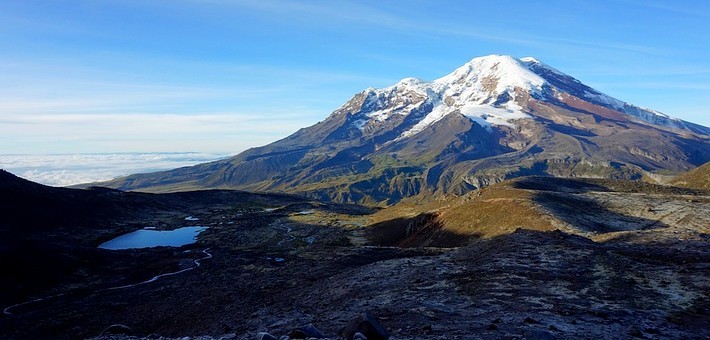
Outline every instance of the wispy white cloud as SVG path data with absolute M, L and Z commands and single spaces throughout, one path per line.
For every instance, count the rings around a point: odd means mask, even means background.
M 669 89 L 680 90 L 710 91 L 710 83 L 694 82 L 662 81 L 664 82 L 656 81 L 634 81 L 630 82 L 626 81 L 621 82 L 605 83 L 595 83 L 596 86 L 601 87 L 630 88 L 656 89 L 669 90 Z
M 306 20 L 317 18 L 319 22 L 329 21 L 342 24 L 343 21 L 405 29 L 412 28 L 413 22 L 361 2 L 353 1 L 345 1 L 309 2 L 282 0 L 241 0 L 235 1 L 213 0 L 193 0 L 188 2 L 231 8 L 238 7 L 284 15 L 291 20 L 297 19 Z
M 0 66 L 0 70 L 10 71 L 9 77 L 0 80 L 0 153 L 29 152 L 33 148 L 40 152 L 95 151 L 102 150 L 121 151 L 189 151 L 195 150 L 240 151 L 249 147 L 266 144 L 322 119 L 354 93 L 330 95 L 332 83 L 360 83 L 370 85 L 374 82 L 388 81 L 346 72 L 334 72 L 263 65 L 201 62 L 192 63 L 168 60 L 170 69 L 192 70 L 219 73 L 225 78 L 234 77 L 234 82 L 222 81 L 212 84 L 165 84 L 149 79 L 135 79 L 120 72 L 97 70 L 85 66 L 14 61 L 16 67 Z M 315 97 L 312 92 L 320 89 Z
M 305 90 L 330 86 L 334 84 L 367 84 L 388 83 L 388 78 L 350 72 L 297 68 L 284 66 L 235 63 L 154 59 L 143 60 L 146 65 L 154 64 L 167 70 L 180 70 L 184 72 L 201 74 L 200 79 L 142 79 L 138 71 L 107 70 L 95 67 L 58 63 L 50 59 L 29 63 L 2 57 L 0 61 L 0 72 L 5 74 L 0 82 L 0 114 L 7 112 L 55 112 L 72 113 L 146 111 L 148 107 L 159 113 L 167 113 L 179 107 L 187 111 L 205 110 L 210 103 L 219 102 L 223 111 L 227 105 L 237 110 L 249 103 L 260 103 L 262 109 L 268 109 L 271 102 L 265 99 L 282 98 L 284 102 L 302 95 Z M 129 58 L 125 55 L 115 54 L 110 57 L 117 60 Z
M 0 149 L 5 153 L 50 152 L 89 152 L 97 150 L 114 151 L 143 151 L 147 152 L 164 151 L 216 151 L 236 153 L 247 148 L 266 144 L 289 135 L 301 127 L 315 123 L 304 120 L 303 116 L 314 116 L 313 113 L 292 109 L 280 111 L 239 113 L 177 114 L 48 114 L 44 115 L 8 114 L 0 116 Z
M 648 55 L 666 55 L 670 52 L 667 49 L 638 44 L 636 43 L 623 43 L 619 42 L 615 43 L 611 42 L 593 41 L 588 41 L 577 39 L 572 39 L 553 37 L 531 36 L 535 41 L 559 48 L 579 47 L 580 48 L 589 48 L 596 51 L 622 51 Z
M 707 1 L 687 1 L 683 2 L 669 1 L 659 1 L 645 0 L 641 1 L 631 0 L 619 0 L 620 2 L 641 8 L 648 8 L 678 14 L 685 16 L 705 18 L 710 18 L 710 7 Z
M 627 78 L 644 77 L 663 77 L 664 80 L 668 77 L 691 76 L 705 76 L 710 75 L 710 68 L 703 65 L 696 66 L 692 65 L 671 65 L 661 68 L 649 68 L 644 65 L 635 67 L 627 65 L 620 66 L 616 65 L 599 65 L 595 67 L 578 67 L 577 72 L 583 74 L 593 74 L 602 75 L 606 77 L 623 77 Z
M 236 6 L 286 15 L 290 18 L 318 18 L 319 25 L 328 20 L 340 26 L 345 21 L 365 26 L 380 27 L 411 35 L 456 36 L 465 38 L 510 44 L 520 46 L 540 48 L 552 48 L 560 50 L 575 48 L 583 48 L 597 50 L 623 51 L 651 55 L 668 55 L 668 50 L 644 44 L 564 38 L 564 36 L 547 36 L 532 34 L 529 31 L 511 28 L 504 25 L 498 27 L 482 26 L 477 24 L 477 20 L 471 20 L 463 25 L 456 22 L 442 22 L 435 19 L 425 20 L 418 18 L 410 18 L 381 10 L 373 6 L 369 6 L 360 2 L 344 1 L 319 3 L 275 0 L 265 1 L 261 0 L 227 1 L 216 0 L 212 1 L 205 1 L 199 0 L 200 3 L 210 3 L 214 5 L 231 7 Z M 673 7 L 656 3 L 657 8 Z

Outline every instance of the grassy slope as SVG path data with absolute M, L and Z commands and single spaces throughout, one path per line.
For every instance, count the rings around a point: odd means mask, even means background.
M 710 189 L 710 162 L 703 164 L 697 168 L 679 176 L 672 180 L 671 184 L 678 186 L 692 188 L 706 189 Z
M 512 233 L 518 228 L 540 231 L 561 230 L 568 233 L 594 238 L 634 231 L 667 227 L 681 225 L 694 228 L 696 223 L 681 223 L 680 218 L 698 218 L 682 215 L 680 207 L 689 202 L 697 201 L 703 204 L 691 210 L 703 217 L 704 205 L 709 200 L 707 191 L 677 188 L 623 180 L 583 179 L 569 179 L 546 177 L 525 177 L 492 185 L 459 197 L 441 197 L 437 199 L 410 199 L 375 214 L 369 236 L 374 243 L 385 245 L 414 246 L 460 246 L 479 238 L 490 238 Z M 676 222 L 667 212 L 679 214 Z

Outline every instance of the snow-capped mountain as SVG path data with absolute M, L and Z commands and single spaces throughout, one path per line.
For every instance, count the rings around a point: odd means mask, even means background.
M 516 59 L 510 56 L 500 55 L 492 55 L 473 59 L 450 74 L 436 80 L 428 82 L 413 78 L 405 78 L 395 85 L 384 89 L 368 89 L 364 91 L 366 99 L 359 117 L 353 124 L 363 131 L 371 121 L 382 122 L 396 115 L 406 115 L 423 105 L 431 105 L 433 109 L 414 126 L 402 134 L 399 139 L 414 135 L 449 114 L 461 114 L 470 118 L 490 130 L 491 125 L 503 125 L 512 127 L 518 119 L 533 119 L 523 109 L 530 99 L 552 102 L 557 101 L 564 102 L 569 94 L 597 105 L 625 113 L 650 123 L 706 134 L 710 134 L 710 129 L 670 117 L 662 113 L 632 105 L 599 92 L 583 84 L 577 80 L 531 57 Z
M 415 108 L 425 104 L 432 105 L 431 111 L 412 127 L 400 135 L 399 139 L 414 135 L 449 114 L 461 114 L 470 118 L 489 129 L 491 125 L 513 126 L 512 120 L 532 117 L 520 111 L 522 107 L 515 102 L 521 93 L 542 97 L 543 86 L 547 83 L 541 77 L 524 67 L 516 60 L 508 56 L 491 56 L 489 57 L 476 58 L 448 75 L 431 82 L 427 82 L 412 78 L 404 79 L 394 86 L 384 89 L 369 89 L 365 91 L 367 98 L 364 106 L 374 111 L 362 111 L 363 119 L 355 121 L 360 129 L 366 128 L 369 120 L 373 118 L 378 121 L 386 120 L 395 114 L 406 114 Z M 392 97 L 396 98 L 402 105 L 389 106 Z
M 230 159 L 159 173 L 134 175 L 104 184 L 117 188 L 168 191 L 202 188 L 234 188 L 252 190 L 293 192 L 335 201 L 377 204 L 389 204 L 404 197 L 421 194 L 459 193 L 512 177 L 534 174 L 557 176 L 614 177 L 626 178 L 659 177 L 658 172 L 668 173 L 684 171 L 710 160 L 710 128 L 676 119 L 659 112 L 634 106 L 596 91 L 570 76 L 531 57 L 518 59 L 509 56 L 493 55 L 473 59 L 451 73 L 433 81 L 405 78 L 393 86 L 379 89 L 369 88 L 357 94 L 320 123 L 303 129 L 284 139 L 265 146 L 248 150 Z

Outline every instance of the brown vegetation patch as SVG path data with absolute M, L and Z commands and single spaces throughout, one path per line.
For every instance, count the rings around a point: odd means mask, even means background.
M 710 190 L 710 161 L 697 168 L 679 176 L 671 181 L 671 184 L 682 187 L 703 189 Z

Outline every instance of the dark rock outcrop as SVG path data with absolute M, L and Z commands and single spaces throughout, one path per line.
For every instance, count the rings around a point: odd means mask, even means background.
M 344 339 L 351 340 L 361 337 L 360 335 L 364 336 L 369 340 L 387 340 L 390 336 L 389 334 L 376 318 L 367 312 L 364 312 L 350 321 L 340 333 L 340 334 Z

